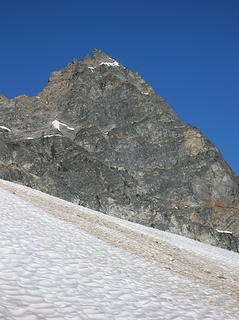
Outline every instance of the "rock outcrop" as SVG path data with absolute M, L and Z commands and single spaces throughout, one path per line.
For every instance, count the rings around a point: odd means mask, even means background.
M 51 73 L 46 87 L 35 97 L 20 96 L 9 100 L 0 94 L 0 178 L 21 183 L 73 202 L 116 216 L 150 226 L 184 235 L 205 242 L 233 250 L 239 252 L 239 185 L 238 178 L 227 164 L 218 150 L 198 129 L 179 120 L 177 116 L 162 97 L 154 93 L 151 87 L 135 72 L 129 70 L 99 50 L 94 50 L 92 58 L 87 54 L 81 63 L 75 60 L 62 70 Z

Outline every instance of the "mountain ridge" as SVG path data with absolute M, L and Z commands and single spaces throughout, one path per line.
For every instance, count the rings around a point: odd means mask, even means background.
M 29 97 L 22 95 L 9 100 L 5 96 L 0 96 L 0 112 L 2 120 L 0 124 L 0 177 L 7 180 L 19 182 L 73 202 L 136 222 L 188 236 L 192 238 L 234 250 L 239 252 L 239 189 L 238 178 L 225 161 L 217 148 L 196 128 L 181 121 L 163 98 L 155 93 L 151 87 L 136 73 L 128 69 L 101 51 L 94 49 L 91 57 L 87 54 L 80 63 L 75 59 L 62 70 L 51 72 L 46 86 L 37 96 Z

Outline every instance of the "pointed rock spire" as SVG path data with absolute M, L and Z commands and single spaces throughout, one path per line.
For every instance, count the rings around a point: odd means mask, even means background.
M 94 59 L 96 63 L 107 62 L 111 62 L 113 60 L 110 56 L 106 54 L 102 51 L 97 49 L 93 49 L 92 56 L 93 54 L 93 61 Z
M 86 54 L 83 59 L 82 61 L 84 64 L 91 65 L 92 63 L 91 59 L 89 54 Z

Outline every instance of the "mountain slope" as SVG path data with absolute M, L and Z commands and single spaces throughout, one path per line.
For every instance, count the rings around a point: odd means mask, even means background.
M 0 130 L 0 177 L 7 180 L 16 181 L 73 202 L 82 205 L 149 226 L 170 231 L 239 252 L 239 188 L 238 179 L 215 146 L 195 128 L 180 121 L 164 99 L 153 92 L 152 88 L 136 73 L 129 70 L 99 50 L 94 50 L 92 60 L 88 54 L 80 63 L 75 60 L 64 69 L 51 73 L 46 87 L 35 97 L 22 96 L 9 100 L 2 96 L 0 100 L 0 113 L 1 117 Z
M 43 320 L 50 319 L 127 319 L 170 319 L 179 318 L 183 320 L 194 319 L 237 320 L 239 311 L 238 304 L 238 277 L 239 257 L 236 253 L 204 244 L 179 236 L 142 226 L 112 217 L 87 209 L 28 188 L 0 180 L 0 203 L 1 209 L 0 238 L 1 242 L 0 261 L 0 317 L 6 320 L 19 319 Z

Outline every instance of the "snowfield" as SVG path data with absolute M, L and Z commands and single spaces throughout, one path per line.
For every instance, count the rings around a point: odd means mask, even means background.
M 149 228 L 108 216 L 61 200 L 32 189 L 1 180 L 0 185 L 0 298 L 0 320 L 58 320 L 62 319 L 85 320 L 129 320 L 134 319 L 153 320 L 180 320 L 239 319 L 239 254 L 214 247 L 172 234 Z

